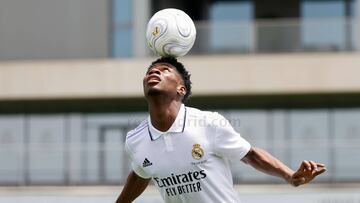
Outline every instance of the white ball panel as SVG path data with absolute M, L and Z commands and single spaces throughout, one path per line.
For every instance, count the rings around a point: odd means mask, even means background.
M 180 10 L 176 9 L 166 9 L 156 12 L 148 24 L 146 34 L 148 45 L 153 52 L 158 55 L 163 56 L 172 56 L 177 57 L 186 55 L 193 45 L 195 41 L 196 35 L 196 31 L 195 26 L 193 22 L 189 16 L 184 12 Z

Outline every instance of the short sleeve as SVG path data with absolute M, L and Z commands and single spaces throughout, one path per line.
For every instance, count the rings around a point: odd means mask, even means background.
M 240 134 L 234 130 L 232 126 L 226 118 L 215 112 L 213 117 L 212 124 L 215 129 L 214 143 L 213 143 L 215 154 L 224 158 L 231 160 L 239 160 L 243 158 L 249 151 L 251 147 L 250 143 L 246 139 L 242 138 Z
M 134 172 L 139 176 L 140 176 L 141 178 L 148 179 L 152 177 L 146 173 L 140 165 L 136 164 L 135 160 L 134 162 L 133 154 L 127 143 L 125 141 L 125 149 L 127 156 L 128 154 L 129 160 L 131 163 L 131 167 Z

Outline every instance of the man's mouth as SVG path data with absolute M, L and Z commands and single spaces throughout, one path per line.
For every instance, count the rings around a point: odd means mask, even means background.
M 149 76 L 147 80 L 147 84 L 155 84 L 160 82 L 162 80 L 157 76 Z

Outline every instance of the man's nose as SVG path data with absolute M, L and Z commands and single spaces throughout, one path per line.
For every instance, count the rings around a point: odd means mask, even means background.
M 154 68 L 149 71 L 149 75 L 155 74 L 160 75 L 161 74 L 160 70 L 159 70 L 155 68 Z

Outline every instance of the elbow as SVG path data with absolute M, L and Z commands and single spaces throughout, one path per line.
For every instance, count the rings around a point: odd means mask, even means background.
M 251 147 L 251 149 L 249 151 L 242 160 L 245 163 L 249 165 L 256 166 L 260 164 L 261 164 L 265 163 L 269 161 L 266 155 L 266 152 L 260 148 L 255 147 Z
M 241 160 L 243 163 L 247 164 L 251 164 L 251 163 L 255 156 L 255 151 L 254 147 L 251 147 L 249 151 Z

